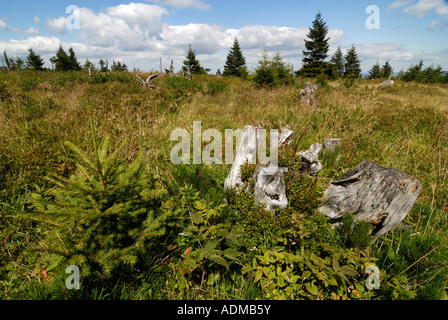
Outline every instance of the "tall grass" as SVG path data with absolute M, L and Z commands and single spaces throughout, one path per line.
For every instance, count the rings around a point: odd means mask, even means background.
M 39 286 L 35 280 L 40 277 L 34 273 L 36 258 L 25 251 L 28 243 L 40 240 L 38 224 L 22 219 L 20 213 L 28 210 L 27 195 L 37 188 L 45 189 L 49 187 L 46 177 L 53 174 L 68 177 L 75 171 L 75 165 L 68 160 L 64 141 L 70 141 L 83 150 L 94 152 L 89 137 L 88 108 L 91 108 L 95 129 L 100 136 L 111 136 L 114 148 L 127 140 L 121 156 L 131 162 L 142 150 L 147 168 L 154 169 L 174 196 L 183 183 L 192 183 L 210 203 L 218 204 L 222 198 L 221 186 L 229 168 L 224 165 L 177 167 L 169 162 L 169 152 L 173 144 L 168 137 L 175 128 L 185 128 L 192 134 L 192 121 L 202 121 L 202 131 L 214 127 L 224 134 L 224 130 L 242 128 L 249 123 L 269 129 L 289 124 L 296 135 L 302 135 L 298 149 L 304 149 L 326 138 L 340 138 L 342 143 L 340 157 L 330 170 L 323 170 L 320 178 L 328 180 L 335 179 L 364 160 L 400 169 L 417 178 L 424 187 L 417 202 L 406 219 L 409 233 L 395 232 L 381 239 L 375 247 L 381 259 L 381 264 L 391 272 L 408 274 L 410 278 L 418 278 L 422 286 L 428 287 L 428 292 L 421 290 L 421 297 L 439 297 L 446 286 L 448 223 L 448 86 L 397 82 L 393 87 L 376 87 L 377 82 L 370 80 L 360 80 L 349 89 L 336 81 L 319 90 L 321 109 L 311 110 L 301 104 L 298 95 L 301 82 L 297 78 L 295 84 L 272 89 L 256 87 L 252 82 L 233 78 L 216 78 L 212 76 L 195 76 L 191 82 L 164 77 L 155 80 L 162 88 L 155 90 L 140 87 L 133 74 L 112 74 L 100 79 L 94 79 L 82 73 L 30 72 L 2 72 L 0 79 L 0 100 L 0 225 L 1 257 L 0 276 L 2 284 L 0 296 L 7 299 L 26 297 L 23 288 L 30 284 L 32 298 L 40 297 Z M 229 277 L 215 284 L 205 296 L 212 298 L 255 298 L 259 292 L 242 278 Z M 118 283 L 113 292 L 108 294 L 132 299 L 147 298 L 179 298 L 179 295 L 166 288 L 161 295 L 152 287 L 121 287 Z M 104 292 L 84 293 L 90 298 L 107 298 Z M 152 286 L 166 287 L 166 283 L 155 281 Z M 198 297 L 191 292 L 182 298 Z M 162 273 L 166 279 L 169 272 L 164 268 Z M 425 259 L 418 260 L 431 251 Z

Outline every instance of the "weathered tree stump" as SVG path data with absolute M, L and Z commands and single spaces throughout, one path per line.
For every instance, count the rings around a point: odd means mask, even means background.
M 317 93 L 318 87 L 314 84 L 310 82 L 306 82 L 304 86 L 304 89 L 300 90 L 299 97 L 302 103 L 309 107 L 314 108 L 319 108 L 320 104 L 318 100 Z
M 422 188 L 422 186 L 417 179 L 397 169 L 383 167 L 371 162 L 365 161 L 358 165 L 355 169 L 349 170 L 340 180 L 332 182 L 325 192 L 318 211 L 337 222 L 341 220 L 344 214 L 354 214 L 354 221 L 358 221 L 362 220 L 370 223 L 372 227 L 371 232 L 374 242 L 381 236 L 394 229 L 401 223 L 413 206 Z
M 255 164 L 257 155 L 259 139 L 260 139 L 258 127 L 248 125 L 243 128 L 241 136 L 241 141 L 236 150 L 231 169 L 224 183 L 224 189 L 239 187 L 243 185 L 241 174 L 241 167 L 246 161 L 251 164 Z M 290 130 L 290 126 L 287 125 L 281 128 L 280 134 L 278 138 L 278 146 L 281 147 L 290 143 L 294 132 Z
M 254 200 L 255 204 L 264 204 L 266 210 L 271 211 L 274 215 L 275 210 L 285 208 L 288 204 L 285 187 L 284 174 L 289 171 L 287 168 L 272 166 L 265 166 L 260 165 L 256 169 L 253 175 L 254 189 Z
M 319 160 L 319 154 L 322 148 L 322 145 L 318 143 L 314 143 L 316 144 L 311 145 L 309 150 L 303 151 L 298 152 L 297 155 L 301 157 L 302 167 L 302 171 L 304 172 L 308 172 L 309 176 L 314 176 L 322 169 L 322 165 Z
M 224 189 L 239 187 L 243 185 L 241 174 L 241 167 L 246 161 L 250 163 L 255 163 L 256 156 L 257 150 L 257 128 L 250 125 L 248 125 L 243 128 L 241 136 L 241 142 L 237 147 L 233 161 L 232 166 L 228 175 L 225 180 L 224 185 Z

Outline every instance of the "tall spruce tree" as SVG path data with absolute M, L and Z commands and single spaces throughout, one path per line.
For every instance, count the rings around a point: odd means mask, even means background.
M 344 76 L 344 71 L 345 67 L 344 62 L 344 58 L 343 53 L 340 46 L 338 48 L 332 57 L 330 61 L 330 63 L 334 66 L 337 76 L 342 77 Z
M 368 79 L 376 79 L 381 78 L 382 74 L 381 72 L 381 68 L 378 62 L 378 60 L 372 67 L 369 71 Z
M 222 75 L 225 76 L 246 77 L 248 73 L 247 70 L 245 57 L 243 55 L 237 38 L 235 38 L 233 45 L 229 52 L 227 56 L 226 62 L 224 66 L 224 71 Z
M 81 66 L 77 59 L 74 51 L 73 48 L 70 48 L 69 51 L 69 56 L 70 70 L 78 71 L 81 70 Z
M 70 58 L 65 50 L 60 46 L 56 54 L 56 56 L 51 59 L 52 63 L 54 63 L 55 69 L 57 71 L 66 71 L 70 70 L 71 63 L 70 62 Z
M 359 78 L 361 73 L 360 61 L 357 54 L 355 46 L 351 45 L 353 46 L 347 51 L 347 53 L 344 58 L 345 60 L 345 70 L 344 75 L 347 77 L 355 78 Z
M 382 66 L 381 71 L 381 77 L 385 78 L 389 78 L 392 74 L 393 76 L 393 68 L 390 66 L 389 61 L 386 61 L 384 65 Z
M 307 36 L 308 40 L 305 39 L 305 44 L 306 50 L 302 51 L 303 55 L 303 66 L 299 73 L 301 75 L 305 77 L 315 77 L 321 74 L 323 69 L 325 72 L 329 66 L 323 61 L 328 57 L 329 43 L 329 38 L 327 38 L 328 28 L 325 21 L 323 19 L 320 12 L 316 16 L 313 25 L 309 30 Z
M 43 70 L 44 61 L 43 60 L 40 56 L 36 54 L 32 48 L 31 48 L 27 51 L 29 51 L 29 54 L 26 61 L 27 68 L 33 69 L 38 71 Z
M 187 67 L 191 66 L 190 67 L 191 73 L 194 74 L 207 74 L 206 70 L 202 67 L 199 61 L 196 57 L 196 53 L 195 52 L 189 44 L 189 49 L 186 56 L 186 60 L 183 61 L 183 64 L 182 69 L 185 74 Z

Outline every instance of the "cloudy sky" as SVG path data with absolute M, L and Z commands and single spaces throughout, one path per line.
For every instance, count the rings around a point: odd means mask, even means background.
M 377 60 L 381 65 L 388 59 L 396 72 L 422 60 L 427 65 L 439 65 L 448 70 L 448 0 L 316 0 L 154 0 L 127 1 L 114 0 L 80 1 L 72 0 L 8 1 L 0 0 L 0 51 L 6 50 L 9 56 L 26 57 L 28 48 L 32 48 L 45 59 L 50 68 L 48 59 L 54 55 L 60 44 L 66 49 L 72 47 L 82 63 L 86 58 L 95 63 L 100 59 L 125 62 L 131 70 L 135 67 L 143 71 L 158 70 L 160 57 L 165 68 L 173 58 L 176 70 L 180 69 L 190 43 L 204 67 L 223 70 L 224 60 L 236 36 L 247 59 L 249 70 L 255 68 L 264 48 L 272 52 L 279 50 L 286 61 L 294 66 L 295 71 L 300 68 L 306 35 L 316 14 L 320 11 L 329 28 L 330 46 L 330 56 L 340 45 L 344 52 L 354 44 L 362 63 L 363 72 L 367 72 Z M 379 9 L 379 19 L 370 19 L 374 11 L 366 10 L 372 4 Z

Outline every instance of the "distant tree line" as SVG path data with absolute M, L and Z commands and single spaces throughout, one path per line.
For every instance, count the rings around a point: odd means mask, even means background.
M 128 71 L 128 67 L 123 63 L 119 61 L 117 62 L 113 62 L 111 67 L 109 68 L 108 62 L 101 59 L 99 61 L 99 68 L 95 68 L 94 64 L 87 59 L 84 65 L 82 67 L 77 58 L 73 48 L 68 49 L 68 53 L 60 46 L 55 56 L 51 57 L 49 60 L 52 65 L 52 68 L 57 71 L 78 71 L 82 69 L 89 69 L 92 71 L 104 72 L 111 71 Z M 24 70 L 26 69 L 39 71 L 46 70 L 44 67 L 45 62 L 41 56 L 37 54 L 32 48 L 28 49 L 29 53 L 25 61 L 18 57 L 15 58 L 8 56 L 6 51 L 3 52 L 3 68 L 7 70 Z

